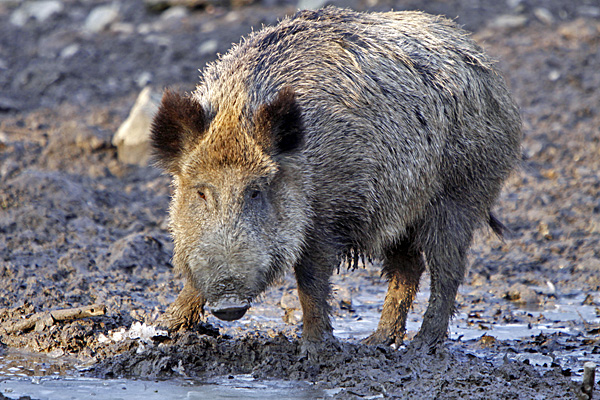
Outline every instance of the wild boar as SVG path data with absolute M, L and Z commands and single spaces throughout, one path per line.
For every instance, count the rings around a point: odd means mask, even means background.
M 167 321 L 172 329 L 188 327 L 199 319 L 207 301 L 213 315 L 226 321 L 241 318 L 258 295 L 291 268 L 295 273 L 303 316 L 303 349 L 310 352 L 332 336 L 330 317 L 330 276 L 341 260 L 360 255 L 383 260 L 383 272 L 389 283 L 379 326 L 366 343 L 402 343 L 407 315 L 426 265 L 431 274 L 431 297 L 415 343 L 433 350 L 444 340 L 454 308 L 456 292 L 465 274 L 467 254 L 475 229 L 487 224 L 499 235 L 504 227 L 490 212 L 504 182 L 520 157 L 521 125 L 518 109 L 504 82 L 480 47 L 449 19 L 418 12 L 361 13 L 331 7 L 316 11 L 304 11 L 253 34 L 205 69 L 200 83 L 190 96 L 166 91 L 152 127 L 152 142 L 159 165 L 173 176 L 174 193 L 170 209 L 170 228 L 175 241 L 174 263 L 188 278 L 183 291 L 169 310 Z

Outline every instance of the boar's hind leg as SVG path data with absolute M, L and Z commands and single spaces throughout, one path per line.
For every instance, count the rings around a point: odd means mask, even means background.
M 305 255 L 295 267 L 295 272 L 298 288 L 298 292 L 303 314 L 303 322 L 302 337 L 303 347 L 302 351 L 310 353 L 317 349 L 323 341 L 327 341 L 333 339 L 332 328 L 330 317 L 330 308 L 328 301 L 331 290 L 329 281 L 336 261 L 330 257 L 324 256 L 320 256 L 320 254 L 331 254 L 326 252 L 321 253 L 318 251 L 312 251 L 310 255 Z
M 433 353 L 447 336 L 449 322 L 455 309 L 455 300 L 458 289 L 464 278 L 466 264 L 467 252 L 472 240 L 474 229 L 479 219 L 478 214 L 467 211 L 470 207 L 461 207 L 454 203 L 446 204 L 440 208 L 422 228 L 420 243 L 423 249 L 431 275 L 431 290 L 428 307 L 423 318 L 422 326 L 414 341 L 413 347 L 418 348 L 425 347 L 429 353 Z
M 186 330 L 192 328 L 203 319 L 204 307 L 206 301 L 203 295 L 199 293 L 188 280 L 185 284 L 183 289 L 175 301 L 170 305 L 161 319 L 160 323 L 170 331 Z
M 425 263 L 421 252 L 413 247 L 409 241 L 403 241 L 386 252 L 384 259 L 383 273 L 388 281 L 388 290 L 386 295 L 380 320 L 376 331 L 363 341 L 366 345 L 383 344 L 387 345 L 394 344 L 398 347 L 403 341 L 406 325 L 407 314 L 412 304 L 418 289 L 420 278 L 425 268 Z

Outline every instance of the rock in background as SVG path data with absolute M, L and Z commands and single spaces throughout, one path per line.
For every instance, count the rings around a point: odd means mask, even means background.
M 118 158 L 121 162 L 143 166 L 148 164 L 151 155 L 149 139 L 152 120 L 160 102 L 160 94 L 149 87 L 145 87 L 140 93 L 128 117 L 119 128 L 112 140 L 112 144 L 117 147 Z

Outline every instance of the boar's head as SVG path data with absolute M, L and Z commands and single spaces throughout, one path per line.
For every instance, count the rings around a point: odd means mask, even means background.
M 243 316 L 253 300 L 289 267 L 295 263 L 301 251 L 308 213 L 304 165 L 300 151 L 303 141 L 302 115 L 293 90 L 285 86 L 271 101 L 254 108 L 222 105 L 210 116 L 195 96 L 183 96 L 166 90 L 152 126 L 152 144 L 158 164 L 173 176 L 174 193 L 170 208 L 170 228 L 175 241 L 174 265 L 185 273 L 192 284 L 207 300 L 213 314 L 223 320 L 235 320 Z

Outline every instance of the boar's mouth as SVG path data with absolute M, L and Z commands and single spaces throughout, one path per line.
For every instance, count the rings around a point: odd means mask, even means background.
M 240 300 L 236 298 L 225 298 L 217 301 L 211 304 L 210 307 L 211 313 L 216 317 L 222 320 L 227 321 L 233 321 L 242 318 L 250 307 L 249 302 Z

